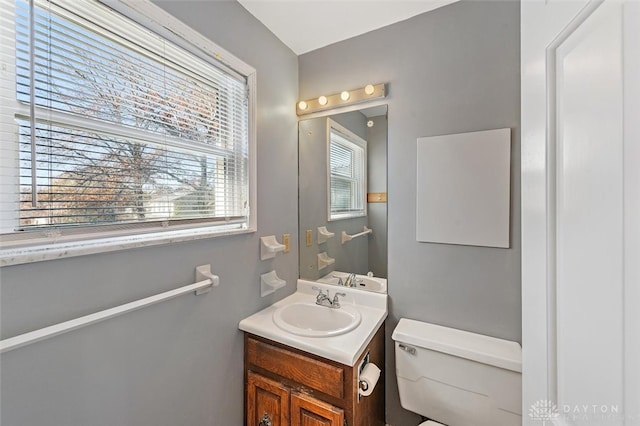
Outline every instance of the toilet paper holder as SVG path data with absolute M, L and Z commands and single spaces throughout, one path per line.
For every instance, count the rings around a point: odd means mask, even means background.
M 358 403 L 363 396 L 369 396 L 373 391 L 377 383 L 380 370 L 375 364 L 371 364 L 376 371 L 377 369 L 377 375 L 372 383 L 368 383 L 372 380 L 361 379 L 361 375 L 366 374 L 364 375 L 370 376 L 370 373 L 363 373 L 368 365 L 370 364 L 370 354 L 368 351 L 359 365 L 358 370 L 357 382 L 358 389 L 357 393 L 358 397 Z
M 367 352 L 365 356 L 363 358 L 358 368 L 358 378 L 357 382 L 359 389 L 360 390 L 365 391 L 368 389 L 368 385 L 365 381 L 361 380 L 360 379 L 360 375 L 364 369 L 364 368 L 370 361 L 370 352 Z M 359 390 L 357 393 L 358 397 L 358 403 L 362 397 L 362 396 Z

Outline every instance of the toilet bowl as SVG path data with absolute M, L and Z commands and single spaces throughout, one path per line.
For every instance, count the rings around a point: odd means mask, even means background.
M 403 408 L 433 420 L 424 422 L 419 426 L 437 426 L 439 421 L 449 426 L 519 426 L 522 420 L 521 397 L 521 348 L 518 343 L 423 322 L 402 318 L 391 335 L 395 343 L 396 373 L 401 404 Z

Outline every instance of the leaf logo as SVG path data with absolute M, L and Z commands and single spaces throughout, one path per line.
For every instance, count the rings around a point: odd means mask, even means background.
M 548 400 L 539 400 L 529 407 L 529 415 L 532 419 L 537 420 L 543 421 L 543 426 L 546 421 L 550 420 L 559 416 L 558 408 L 554 403 Z

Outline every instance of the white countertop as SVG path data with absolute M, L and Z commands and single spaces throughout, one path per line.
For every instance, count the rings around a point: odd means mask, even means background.
M 353 366 L 386 318 L 387 314 L 387 295 L 299 279 L 297 285 L 297 292 L 240 321 L 239 328 L 244 331 L 347 365 Z M 362 317 L 361 323 L 353 330 L 342 335 L 327 337 L 307 337 L 295 335 L 283 330 L 276 325 L 272 319 L 274 311 L 282 306 L 293 303 L 314 303 L 318 292 L 312 289 L 313 286 L 330 291 L 332 297 L 335 292 L 344 292 L 348 296 L 339 298 L 342 305 L 349 305 L 357 309 Z

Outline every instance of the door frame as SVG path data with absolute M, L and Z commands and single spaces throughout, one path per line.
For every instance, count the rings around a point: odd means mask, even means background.
M 586 1 L 526 0 L 521 3 L 521 41 L 522 187 L 522 310 L 523 354 L 523 425 L 542 425 L 540 421 L 529 415 L 533 407 L 542 408 L 540 403 L 557 404 L 555 257 L 556 226 L 555 221 L 555 162 L 556 158 L 555 139 L 554 79 L 555 73 L 554 49 L 601 5 L 602 1 Z M 625 229 L 624 254 L 625 387 L 624 405 L 627 409 L 625 425 L 640 425 L 640 408 L 634 406 L 640 398 L 640 368 L 635 360 L 640 359 L 640 266 L 638 260 L 640 256 L 640 201 L 637 193 L 640 186 L 640 125 L 631 118 L 640 116 L 640 54 L 637 47 L 625 45 L 625 104 L 624 140 L 637 142 L 625 144 L 624 181 L 635 183 L 625 185 L 624 225 Z M 624 3 L 625 11 L 624 35 L 627 40 L 640 39 L 639 25 L 632 25 L 640 22 L 640 3 Z M 554 424 L 561 425 L 566 424 L 561 417 L 548 419 Z

